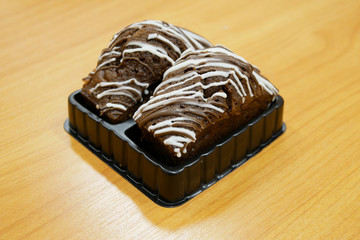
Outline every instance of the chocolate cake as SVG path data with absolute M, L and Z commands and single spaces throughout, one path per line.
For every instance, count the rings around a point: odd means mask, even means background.
M 259 69 L 242 58 L 220 45 L 200 50 L 189 49 L 182 53 L 181 57 L 164 74 L 164 78 L 154 91 L 153 95 L 149 100 L 138 108 L 133 117 L 141 131 L 143 144 L 164 163 L 171 165 L 179 164 L 196 156 L 222 139 L 263 112 L 274 100 L 279 91 L 261 74 Z
M 149 20 L 132 24 L 114 35 L 108 47 L 103 50 L 98 60 L 96 69 L 86 77 L 81 93 L 88 107 L 92 109 L 108 121 L 112 123 L 118 123 L 130 118 L 139 105 L 150 97 L 155 87 L 161 82 L 164 72 L 171 67 L 184 51 L 188 49 L 194 50 L 212 46 L 207 40 L 189 31 L 161 21 Z

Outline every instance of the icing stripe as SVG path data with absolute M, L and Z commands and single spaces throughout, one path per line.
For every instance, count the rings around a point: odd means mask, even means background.
M 218 97 L 227 98 L 227 94 L 223 92 L 215 92 L 211 97 L 211 98 Z
M 157 39 L 162 42 L 166 44 L 171 47 L 171 48 L 179 54 L 181 54 L 181 50 L 174 44 L 169 40 L 162 36 L 156 33 L 151 33 L 153 34 L 149 34 L 147 39 L 149 40 L 156 39 Z
M 126 45 L 129 46 L 137 46 L 138 48 L 127 49 L 123 51 L 123 55 L 125 55 L 127 53 L 138 52 L 142 52 L 146 51 L 151 53 L 161 58 L 165 58 L 167 60 L 173 65 L 175 62 L 172 58 L 169 57 L 167 53 L 164 49 L 150 44 L 137 41 L 133 41 Z
M 125 111 L 126 111 L 127 108 L 123 105 L 122 104 L 108 103 L 105 105 L 107 108 L 112 108 L 119 109 Z
M 169 134 L 169 132 L 174 133 L 180 133 L 185 135 L 193 141 L 196 139 L 195 136 L 195 132 L 192 131 L 185 128 L 173 127 L 166 127 L 159 130 L 155 130 L 154 132 L 154 135 L 157 136 L 161 135 L 165 133 L 165 134 Z
M 116 60 L 115 56 L 114 58 L 111 58 L 103 62 L 97 66 L 96 71 L 100 69 L 102 67 L 114 61 L 116 61 Z
M 269 94 L 274 95 L 278 94 L 278 90 L 267 80 L 262 77 L 257 73 L 254 70 L 252 73 L 255 77 L 257 81 Z
M 175 121 L 183 121 L 188 119 L 183 117 L 178 117 L 176 118 L 175 118 L 163 121 L 158 123 L 159 124 L 152 125 L 147 129 L 151 130 L 155 130 L 155 129 L 167 126 L 172 126 Z

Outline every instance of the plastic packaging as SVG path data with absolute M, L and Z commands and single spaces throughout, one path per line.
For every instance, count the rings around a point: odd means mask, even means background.
M 284 132 L 286 128 L 283 122 L 283 108 L 284 102 L 281 96 L 277 96 L 275 101 L 270 105 L 268 109 L 244 127 L 235 131 L 232 135 L 201 155 L 178 166 L 167 166 L 161 163 L 148 152 L 141 147 L 139 130 L 132 118 L 120 124 L 110 124 L 85 107 L 79 90 L 69 95 L 68 104 L 69 117 L 65 122 L 64 127 L 66 131 L 80 142 L 118 173 L 126 179 L 153 201 L 161 206 L 169 207 L 181 205 L 211 186 L 248 160 L 273 141 Z

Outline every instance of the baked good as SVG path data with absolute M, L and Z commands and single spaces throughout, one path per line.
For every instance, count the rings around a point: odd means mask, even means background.
M 218 45 L 207 49 L 197 50 L 189 49 L 185 51 L 172 67 L 165 72 L 163 81 L 157 86 L 152 97 L 145 103 L 138 108 L 133 117 L 141 131 L 143 144 L 164 163 L 168 165 L 174 165 L 182 163 L 194 157 L 215 144 L 238 128 L 247 123 L 263 112 L 274 100 L 279 91 L 261 74 L 259 69 L 223 46 Z
M 118 123 L 130 118 L 140 104 L 148 99 L 155 87 L 161 82 L 163 74 L 167 69 L 173 65 L 176 59 L 180 57 L 181 53 L 188 49 L 201 49 L 212 46 L 207 40 L 189 31 L 161 21 L 148 20 L 141 22 L 132 24 L 114 35 L 108 47 L 103 50 L 98 60 L 96 69 L 92 72 L 84 79 L 84 83 L 81 93 L 88 107 L 99 113 L 103 118 L 112 123 Z

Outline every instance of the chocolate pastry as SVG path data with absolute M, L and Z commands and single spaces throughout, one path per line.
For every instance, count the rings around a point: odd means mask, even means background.
M 142 133 L 142 140 L 151 152 L 163 162 L 169 165 L 180 164 L 198 155 L 224 138 L 228 136 L 235 130 L 247 123 L 263 112 L 274 100 L 279 91 L 261 74 L 259 69 L 242 58 L 224 47 L 218 46 L 200 50 L 189 49 L 185 51 L 172 67 L 165 72 L 163 81 L 157 86 L 152 97 L 145 103 L 138 108 L 133 117 Z
M 88 107 L 92 109 L 111 123 L 118 123 L 130 118 L 139 105 L 150 97 L 155 87 L 161 82 L 164 72 L 180 57 L 181 53 L 188 49 L 194 50 L 212 46 L 207 40 L 189 31 L 161 21 L 148 20 L 141 22 L 132 24 L 115 34 L 108 47 L 103 50 L 98 60 L 96 69 L 86 77 L 81 93 Z

